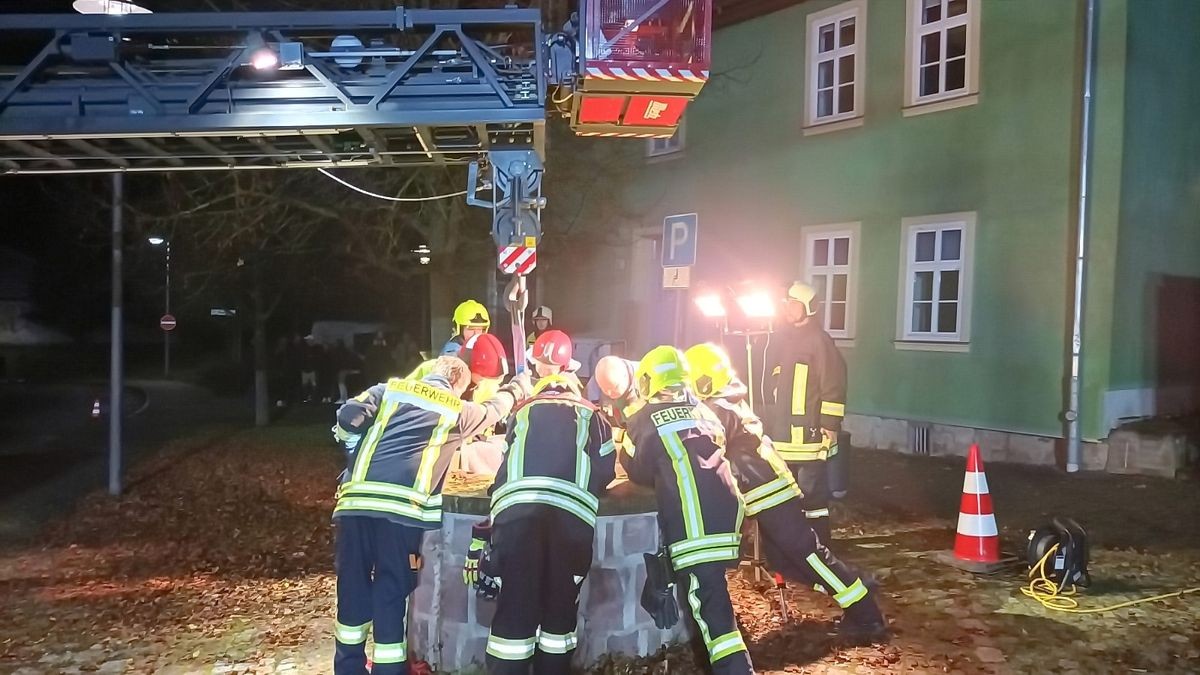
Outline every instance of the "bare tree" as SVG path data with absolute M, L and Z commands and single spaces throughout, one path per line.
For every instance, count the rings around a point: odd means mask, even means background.
M 132 205 L 139 226 L 149 232 L 165 232 L 186 264 L 180 265 L 183 292 L 193 298 L 221 295 L 237 297 L 241 305 L 249 308 L 253 331 L 256 424 L 265 425 L 269 418 L 269 394 L 267 390 L 267 321 L 286 297 L 303 297 L 315 281 L 312 271 L 327 254 L 331 227 L 342 222 L 339 212 L 306 200 L 289 199 L 287 195 L 299 193 L 312 178 L 298 171 L 252 171 L 215 174 L 168 174 L 162 178 L 162 189 Z

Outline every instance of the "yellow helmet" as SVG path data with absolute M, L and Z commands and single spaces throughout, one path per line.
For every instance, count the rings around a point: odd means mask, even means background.
M 457 306 L 453 315 L 453 320 L 457 333 L 461 333 L 463 327 L 479 327 L 487 331 L 490 327 L 490 319 L 487 307 L 473 299 L 464 301 Z
M 700 398 L 705 399 L 717 394 L 726 388 L 734 378 L 734 370 L 729 356 L 723 348 L 711 343 L 702 343 L 689 348 L 685 353 L 685 357 L 691 369 L 691 383 Z
M 635 375 L 639 392 L 642 397 L 648 398 L 669 387 L 690 384 L 689 369 L 687 359 L 680 350 L 672 346 L 658 346 L 649 351 L 640 361 Z
M 807 315 L 811 316 L 816 313 L 816 305 L 818 298 L 817 291 L 811 286 L 805 283 L 797 281 L 792 284 L 789 288 L 785 300 L 787 302 L 797 302 L 803 305 Z

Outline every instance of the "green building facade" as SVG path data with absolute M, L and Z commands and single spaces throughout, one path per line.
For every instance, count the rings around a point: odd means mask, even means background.
M 1016 460 L 1049 462 L 1061 449 L 1070 345 L 1079 182 L 1086 15 L 1084 0 L 812 0 L 719 30 L 714 35 L 712 79 L 688 111 L 680 138 L 647 146 L 647 159 L 628 178 L 625 201 L 650 237 L 666 215 L 696 212 L 700 223 L 698 262 L 692 273 L 692 289 L 749 280 L 780 285 L 793 278 L 806 279 L 825 289 L 825 318 L 850 366 L 849 426 L 869 444 L 894 447 L 929 440 L 936 451 L 962 453 L 968 439 L 1002 438 Z M 1200 126 L 1192 122 L 1200 103 L 1200 3 L 1189 0 L 1101 0 L 1099 13 L 1084 315 L 1081 426 L 1085 440 L 1102 441 L 1120 419 L 1195 408 L 1200 375 Z M 632 329 L 634 344 L 658 341 L 651 327 L 667 296 L 651 288 L 662 280 L 648 273 L 632 278 L 644 318 Z M 656 265 L 653 241 L 632 251 L 634 268 Z

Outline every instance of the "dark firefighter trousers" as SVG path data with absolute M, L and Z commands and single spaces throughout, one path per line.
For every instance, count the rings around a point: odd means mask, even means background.
M 803 519 L 804 504 L 801 499 L 792 499 L 768 509 L 755 516 L 763 542 L 763 550 L 769 567 L 790 579 L 804 584 L 829 595 L 847 612 L 847 616 L 869 621 L 876 620 L 878 610 L 873 598 L 868 599 L 868 590 L 855 570 L 839 560 L 817 537 L 812 528 L 803 525 L 814 521 Z M 813 462 L 823 468 L 825 462 Z
M 578 594 L 592 562 L 594 528 L 576 516 L 556 507 L 540 504 L 519 506 L 521 513 L 494 524 L 491 536 L 492 552 L 499 571 L 501 587 L 488 641 L 486 660 L 488 675 L 567 675 L 577 642 Z
M 813 460 L 799 462 L 789 462 L 788 465 L 795 475 L 796 481 L 803 494 L 800 500 L 803 511 L 803 517 L 822 543 L 828 545 L 831 540 L 831 529 L 829 511 L 830 493 L 828 479 L 828 460 Z
M 697 565 L 676 572 L 676 582 L 705 647 L 713 675 L 750 675 L 754 672 L 748 652 L 737 624 L 727 585 L 726 572 L 731 564 L 722 562 Z
M 364 675 L 368 674 L 365 647 L 368 631 L 373 631 L 374 645 L 372 675 L 408 675 L 405 613 L 409 596 L 417 585 L 417 574 L 411 556 L 419 555 L 423 530 L 402 525 L 383 518 L 359 516 L 344 516 L 336 519 L 336 542 L 337 606 L 334 666 L 334 675 Z

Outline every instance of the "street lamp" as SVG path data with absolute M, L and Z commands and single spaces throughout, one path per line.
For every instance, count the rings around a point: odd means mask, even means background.
M 171 254 L 170 241 L 160 236 L 151 236 L 146 240 L 152 247 L 164 246 L 165 255 L 164 260 L 165 281 L 164 316 L 170 315 L 171 299 L 171 268 L 170 264 Z M 164 363 L 163 367 L 164 379 L 170 378 L 170 331 L 164 329 Z
M 427 244 L 420 244 L 416 248 L 411 250 L 411 253 L 417 256 L 417 259 L 420 265 L 429 265 L 431 262 L 431 251 Z

